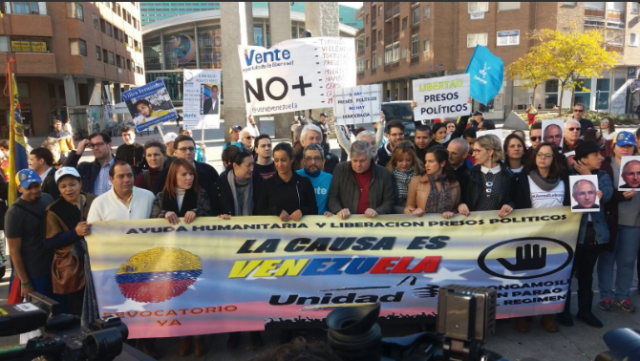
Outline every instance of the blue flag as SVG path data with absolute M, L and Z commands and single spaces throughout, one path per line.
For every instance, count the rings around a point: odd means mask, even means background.
M 470 74 L 470 93 L 471 97 L 486 105 L 500 92 L 503 83 L 504 69 L 504 65 L 502 59 L 493 55 L 485 46 L 477 45 L 473 55 L 465 72 Z

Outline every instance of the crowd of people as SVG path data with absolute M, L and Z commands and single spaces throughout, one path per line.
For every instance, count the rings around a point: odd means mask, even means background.
M 622 156 L 637 155 L 640 132 L 615 132 L 611 120 L 604 118 L 598 128 L 582 117 L 585 108 L 579 104 L 574 107 L 574 117 L 565 122 L 563 145 L 543 140 L 541 122 L 532 123 L 527 144 L 525 132 L 515 131 L 503 140 L 494 135 L 477 136 L 477 131 L 495 129 L 495 124 L 480 113 L 431 125 L 417 124 L 414 140 L 405 140 L 404 124 L 394 120 L 377 122 L 375 132 L 338 126 L 323 113 L 319 122 L 292 127 L 292 142 L 273 144 L 269 134 L 256 134 L 238 125 L 230 127 L 231 141 L 224 146 L 220 172 L 206 162 L 206 147 L 198 144 L 186 130 L 138 145 L 134 128 L 121 128 L 124 143 L 113 153 L 111 136 L 98 132 L 73 145 L 57 123 L 57 138 L 29 152 L 29 166 L 15 175 L 20 198 L 7 210 L 3 224 L 14 269 L 21 282 L 21 296 L 35 290 L 61 302 L 69 313 L 80 316 L 84 325 L 99 317 L 85 238 L 94 222 L 162 218 L 169 224 L 190 223 L 199 217 L 217 217 L 225 221 L 239 216 L 276 215 L 283 222 L 296 222 L 311 214 L 346 220 L 354 214 L 372 218 L 388 214 L 404 214 L 420 217 L 426 214 L 440 214 L 444 219 L 479 211 L 491 211 L 504 218 L 516 209 L 557 207 L 570 204 L 569 175 L 597 175 L 600 211 L 582 215 L 572 274 L 578 274 L 578 319 L 596 328 L 603 324 L 593 313 L 593 272 L 596 266 L 600 291 L 599 309 L 635 312 L 629 295 L 640 244 L 640 193 L 618 190 Z M 563 313 L 542 316 L 542 325 L 548 332 L 557 332 L 557 324 L 572 327 L 570 292 Z M 180 342 L 180 355 L 206 353 L 203 337 L 183 337 Z M 347 157 L 339 158 L 330 152 L 327 137 L 333 132 Z M 139 340 L 141 350 L 156 357 L 155 339 Z M 517 331 L 528 332 L 530 321 L 524 317 L 515 320 Z M 79 162 L 87 146 L 96 158 L 90 162 Z M 262 344 L 259 332 L 250 333 L 252 348 Z M 236 347 L 240 341 L 237 333 L 229 336 L 228 347 Z M 6 181 L 0 176 L 0 197 L 6 200 Z M 568 151 L 576 152 L 571 165 L 563 154 Z

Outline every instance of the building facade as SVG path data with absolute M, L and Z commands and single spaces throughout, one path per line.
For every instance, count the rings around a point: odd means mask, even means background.
M 144 26 L 159 20 L 167 19 L 176 16 L 184 15 L 197 12 L 211 10 L 220 10 L 220 2 L 185 2 L 181 3 L 163 2 L 142 2 L 141 7 L 142 25 Z M 340 5 L 339 10 L 340 23 L 358 29 L 362 28 L 362 20 L 355 17 L 356 9 L 351 7 Z M 291 4 L 291 11 L 305 13 L 305 2 L 295 2 Z M 252 2 L 253 9 L 268 9 L 268 2 Z
M 182 103 L 183 69 L 223 69 L 222 58 L 222 51 L 228 51 L 237 52 L 237 48 L 231 49 L 223 49 L 219 9 L 178 16 L 152 23 L 143 27 L 144 61 L 147 83 L 159 79 L 163 80 L 171 98 L 178 106 Z M 268 9 L 253 7 L 253 45 L 271 47 L 271 42 Z M 299 38 L 305 30 L 305 14 L 291 11 L 291 39 Z M 340 24 L 340 36 L 347 37 L 355 37 L 356 29 Z M 222 89 L 222 97 L 224 100 L 224 89 Z
M 67 119 L 66 107 L 81 105 L 101 105 L 105 85 L 109 85 L 117 99 L 122 88 L 145 84 L 139 2 L 116 3 L 34 2 L 28 3 L 4 2 L 0 24 L 0 68 L 5 69 L 10 58 L 15 59 L 15 70 L 26 136 L 45 136 L 51 131 L 54 119 Z M 9 98 L 2 95 L 0 99 L 0 137 L 8 138 Z
M 477 44 L 485 46 L 504 61 L 505 67 L 527 53 L 534 44 L 527 36 L 535 30 L 544 29 L 563 30 L 574 21 L 581 30 L 597 29 L 604 34 L 607 50 L 615 50 L 620 56 L 616 67 L 599 78 L 583 79 L 584 85 L 590 92 L 576 92 L 575 99 L 593 110 L 627 113 L 636 104 L 631 96 L 630 87 L 640 65 L 640 50 L 638 46 L 640 28 L 637 2 L 582 3 L 578 2 L 462 2 L 458 3 L 418 2 L 366 2 L 356 15 L 364 21 L 364 27 L 356 34 L 358 84 L 382 83 L 385 90 L 384 98 L 395 100 L 412 99 L 412 79 L 456 74 L 464 72 Z M 474 108 L 484 111 L 487 118 L 502 119 L 512 110 L 525 110 L 532 101 L 546 110 L 558 105 L 560 89 L 556 80 L 550 80 L 538 87 L 534 98 L 532 90 L 523 88 L 518 80 L 511 82 L 506 75 L 502 92 L 488 105 L 474 104 Z M 563 97 L 563 108 L 571 105 L 571 93 L 566 91 Z

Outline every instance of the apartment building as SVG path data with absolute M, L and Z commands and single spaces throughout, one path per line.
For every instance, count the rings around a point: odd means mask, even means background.
M 527 53 L 533 44 L 527 35 L 538 29 L 566 29 L 573 21 L 582 30 L 597 29 L 604 35 L 607 50 L 615 50 L 620 56 L 616 68 L 598 78 L 582 79 L 587 92 L 575 92 L 576 100 L 595 110 L 626 113 L 639 103 L 638 92 L 632 93 L 633 81 L 637 76 L 640 59 L 639 38 L 640 28 L 637 2 L 444 2 L 365 2 L 355 15 L 364 21 L 364 27 L 356 34 L 358 84 L 382 83 L 385 90 L 384 98 L 392 100 L 412 99 L 411 83 L 413 79 L 463 73 L 477 44 L 485 46 L 505 62 L 505 67 Z M 538 87 L 534 98 L 532 90 L 523 88 L 520 81 L 509 81 L 507 76 L 500 94 L 489 105 L 475 104 L 473 108 L 483 110 L 488 118 L 502 119 L 512 110 L 523 110 L 535 99 L 536 106 L 548 109 L 558 104 L 560 90 L 556 80 L 549 80 Z M 563 108 L 571 104 L 570 91 L 563 98 Z
M 140 15 L 140 2 L 4 2 L 0 19 L 0 68 L 5 69 L 10 58 L 16 59 L 15 69 L 22 110 L 27 136 L 42 136 L 50 133 L 54 119 L 67 119 L 65 107 L 81 105 L 100 105 L 106 84 L 117 101 L 122 89 L 145 84 Z M 2 95 L 0 99 L 0 137 L 8 138 L 9 98 Z

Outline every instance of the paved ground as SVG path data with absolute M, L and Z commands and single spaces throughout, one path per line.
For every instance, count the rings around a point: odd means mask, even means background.
M 596 308 L 594 312 L 605 324 L 604 329 L 594 329 L 579 322 L 572 328 L 561 328 L 558 334 L 549 334 L 542 329 L 537 318 L 531 325 L 531 332 L 527 334 L 517 333 L 512 322 L 508 320 L 498 322 L 496 334 L 487 340 L 487 348 L 497 352 L 512 361 L 519 360 L 526 357 L 534 357 L 541 361 L 588 361 L 607 348 L 602 340 L 603 334 L 609 330 L 622 327 L 640 329 L 640 315 L 617 312 L 605 313 Z M 164 339 L 157 343 L 163 360 L 196 360 L 237 361 L 246 360 L 256 355 L 255 351 L 249 351 L 244 348 L 248 342 L 248 337 L 243 336 L 243 343 L 238 349 L 230 351 L 225 348 L 226 336 L 219 335 L 206 337 L 207 344 L 210 345 L 209 351 L 205 356 L 199 357 L 192 356 L 182 357 L 177 355 L 177 339 Z M 219 157 L 223 143 L 222 130 L 206 130 L 205 139 L 209 163 L 220 171 L 222 167 Z M 396 328 L 384 330 L 385 335 L 397 336 L 417 332 L 417 328 Z M 262 333 L 268 348 L 277 345 L 277 333 Z M 0 285 L 0 305 L 5 303 L 8 290 L 7 278 Z M 18 337 L 0 337 L 0 347 L 17 343 Z M 324 338 L 324 331 L 315 331 L 305 334 L 308 339 L 316 340 Z M 262 131 L 273 135 L 273 125 L 271 121 L 263 121 Z M 640 296 L 634 287 L 631 299 L 636 305 L 640 305 Z M 140 144 L 153 137 L 160 137 L 152 134 L 139 137 Z M 333 139 L 331 143 L 334 154 L 339 154 L 337 143 Z M 174 124 L 165 126 L 165 132 L 178 130 Z M 119 137 L 113 141 L 114 149 L 123 142 Z M 88 150 L 84 158 L 89 161 L 92 157 Z M 200 140 L 200 131 L 195 131 L 195 139 Z M 39 144 L 40 139 L 32 139 L 30 144 Z M 575 310 L 577 297 L 573 297 L 573 310 Z M 599 298 L 597 292 L 595 298 Z

